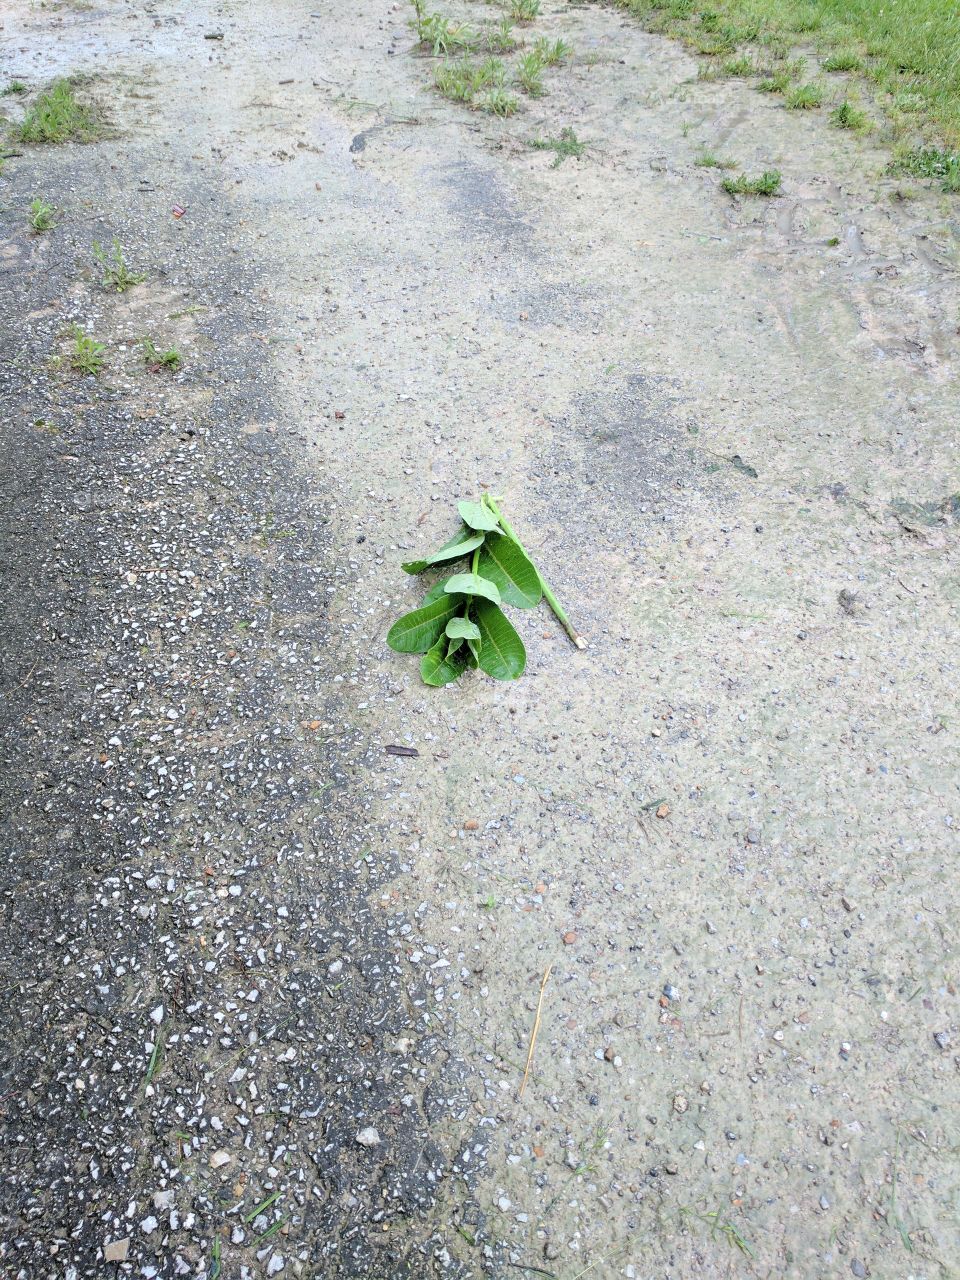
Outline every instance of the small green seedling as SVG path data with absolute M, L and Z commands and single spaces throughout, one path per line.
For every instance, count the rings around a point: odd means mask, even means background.
M 724 179 L 721 185 L 723 190 L 729 195 L 750 195 L 766 197 L 772 197 L 780 194 L 781 184 L 781 174 L 778 170 L 766 171 L 757 178 L 749 178 L 744 175 L 740 175 L 735 178 L 728 177 Z
M 485 493 L 480 502 L 461 501 L 457 507 L 463 524 L 457 534 L 432 555 L 402 564 L 404 571 L 415 576 L 434 567 L 445 568 L 469 557 L 470 569 L 437 582 L 428 593 L 422 606 L 398 619 L 388 631 L 387 642 L 395 652 L 421 654 L 420 676 L 427 685 L 440 686 L 453 682 L 467 669 L 478 668 L 499 681 L 516 679 L 523 673 L 526 662 L 524 643 L 500 607 L 503 602 L 522 609 L 533 609 L 545 598 L 573 643 L 581 649 L 586 647 L 492 497 Z
M 585 144 L 580 141 L 571 127 L 562 127 L 558 138 L 541 138 L 533 139 L 530 143 L 531 147 L 538 150 L 550 150 L 556 154 L 550 168 L 558 168 L 567 157 L 580 158 L 586 150 Z
M 731 170 L 738 167 L 738 162 L 732 159 L 719 156 L 709 151 L 704 151 L 695 156 L 694 163 L 695 167 L 710 168 L 714 168 L 724 170 Z
M 466 23 L 456 23 L 440 13 L 427 14 L 422 0 L 413 0 L 415 16 L 411 24 L 415 31 L 421 48 L 428 50 L 436 57 L 446 55 L 456 50 L 471 50 L 477 43 L 477 33 Z
M 501 87 L 490 90 L 482 104 L 483 109 L 495 115 L 502 117 L 512 116 L 516 111 L 519 105 L 517 98 Z
M 0 92 L 0 97 L 4 97 L 16 95 L 21 95 L 27 92 L 27 85 L 20 80 L 14 79 Z
M 54 226 L 53 218 L 55 211 L 54 207 L 40 198 L 35 198 L 31 203 L 29 208 L 28 219 L 31 228 L 37 235 L 51 230 Z
M 179 352 L 174 348 L 170 348 L 165 351 L 160 351 L 150 338 L 145 338 L 141 344 L 144 354 L 144 360 L 151 372 L 158 372 L 164 369 L 176 372 L 182 362 L 182 358 Z
M 102 286 L 108 290 L 123 293 L 147 278 L 145 274 L 135 274 L 130 271 L 125 261 L 121 245 L 118 239 L 114 237 L 109 255 L 98 242 L 93 242 L 93 257 L 103 271 Z
M 485 41 L 488 49 L 493 52 L 500 53 L 509 53 L 517 47 L 517 40 L 513 32 L 513 21 L 508 17 L 504 17 L 496 26 L 488 29 L 485 33 Z
M 78 324 L 72 326 L 73 344 L 69 362 L 72 369 L 89 376 L 97 376 L 101 371 L 104 365 L 104 357 L 105 345 L 84 332 Z

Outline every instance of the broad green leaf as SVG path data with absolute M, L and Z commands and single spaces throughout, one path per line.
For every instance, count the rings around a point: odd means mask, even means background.
M 474 616 L 481 634 L 481 646 L 477 657 L 481 669 L 496 679 L 503 680 L 515 679 L 523 673 L 526 659 L 525 649 L 522 640 L 512 625 L 497 605 L 481 599 L 476 601 L 474 608 Z
M 479 667 L 480 642 L 468 638 L 467 643 L 469 654 L 468 665 L 473 668 Z
M 481 549 L 476 571 L 498 587 L 502 600 L 519 608 L 534 608 L 542 599 L 542 584 L 536 568 L 518 544 L 508 537 L 502 537 L 495 539 L 488 539 Z
M 430 603 L 404 615 L 393 624 L 387 635 L 387 643 L 394 651 L 404 653 L 424 653 L 444 635 L 446 624 L 459 610 L 460 604 L 448 595 L 444 594 Z
M 476 532 L 471 528 L 463 527 L 456 535 L 435 552 L 425 558 L 403 563 L 401 567 L 407 574 L 417 575 L 429 566 L 454 560 L 465 556 L 483 543 L 485 534 Z
M 452 657 L 464 644 L 464 639 L 459 637 L 448 639 L 447 656 L 448 659 Z
M 453 682 L 462 672 L 464 665 L 457 655 L 448 653 L 448 640 L 442 635 L 423 657 L 421 661 L 420 671 L 422 679 L 427 685 L 442 686 Z
M 492 531 L 500 529 L 497 517 L 486 507 L 481 503 L 462 501 L 458 503 L 458 511 L 466 525 L 475 530 Z
M 445 584 L 445 592 L 452 594 L 461 594 L 483 597 L 495 604 L 500 604 L 500 595 L 496 585 L 484 577 L 471 573 L 463 573 L 452 576 Z
M 454 617 L 446 625 L 446 635 L 451 638 L 479 640 L 481 635 L 475 623 L 464 617 Z
M 448 579 L 441 579 L 430 589 L 425 598 L 423 604 L 425 606 L 444 596 L 446 583 Z

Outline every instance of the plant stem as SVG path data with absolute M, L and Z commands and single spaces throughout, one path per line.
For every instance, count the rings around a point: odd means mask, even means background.
M 587 643 L 578 633 L 566 614 L 546 580 L 534 564 L 546 600 L 573 644 L 579 649 L 583 650 L 587 648 Z M 481 500 L 495 516 L 496 515 L 504 532 L 520 549 L 533 562 L 517 535 L 500 511 L 493 497 L 485 492 Z

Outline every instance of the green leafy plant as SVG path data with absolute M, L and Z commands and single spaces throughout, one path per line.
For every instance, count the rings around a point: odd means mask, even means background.
M 102 286 L 109 290 L 123 293 L 146 279 L 146 274 L 135 274 L 130 272 L 123 255 L 122 247 L 118 239 L 114 237 L 109 255 L 97 241 L 92 246 L 94 259 L 103 271 Z
M 534 21 L 540 14 L 540 0 L 509 0 L 509 14 L 514 21 L 520 24 L 527 24 Z
M 62 143 L 68 141 L 89 141 L 96 137 L 99 131 L 95 120 L 91 113 L 77 101 L 69 80 L 61 79 L 39 97 L 21 123 L 19 130 L 20 141 L 27 143 Z
M 503 53 L 512 52 L 517 46 L 517 40 L 513 33 L 513 20 L 506 15 L 497 25 L 486 30 L 485 37 L 487 48 L 494 52 Z
M 435 56 L 442 56 L 457 50 L 465 50 L 473 48 L 477 42 L 477 33 L 466 23 L 456 23 L 444 15 L 437 12 L 428 14 L 421 0 L 413 0 L 415 16 L 411 23 L 416 33 L 420 46 L 428 50 Z
M 836 127 L 857 131 L 864 131 L 868 126 L 869 122 L 866 113 L 854 107 L 848 100 L 844 100 L 831 112 L 829 117 L 830 123 Z
M 567 157 L 579 158 L 584 154 L 586 147 L 577 137 L 572 127 L 565 126 L 561 130 L 558 138 L 535 138 L 530 143 L 531 147 L 538 150 L 551 150 L 556 154 L 550 168 L 558 168 Z
M 571 46 L 561 39 L 551 41 L 545 37 L 541 37 L 535 43 L 533 48 L 544 66 L 554 66 L 559 65 L 572 55 L 573 50 Z
M 734 169 L 738 167 L 738 162 L 732 159 L 719 156 L 709 151 L 703 151 L 696 156 L 693 164 L 697 167 L 723 169 Z
M 519 105 L 517 98 L 500 86 L 491 90 L 487 95 L 482 104 L 483 108 L 492 114 L 503 117 L 514 115 Z
M 0 92 L 0 97 L 4 97 L 23 94 L 27 92 L 27 85 L 20 80 L 14 79 Z
M 542 96 L 544 92 L 543 76 L 544 62 L 536 50 L 531 50 L 518 59 L 516 71 L 517 82 L 526 93 L 534 97 Z
M 53 218 L 55 211 L 54 207 L 40 198 L 35 198 L 30 205 L 28 215 L 28 221 L 32 230 L 37 234 L 41 234 L 54 228 Z
M 141 344 L 144 354 L 144 361 L 153 373 L 165 369 L 176 372 L 183 360 L 179 352 L 174 348 L 170 348 L 165 351 L 160 351 L 150 338 L 145 338 Z
M 485 493 L 480 502 L 462 501 L 457 506 L 463 524 L 454 537 L 429 556 L 402 564 L 404 571 L 415 576 L 435 567 L 446 568 L 469 557 L 469 571 L 459 572 L 434 584 L 421 607 L 400 617 L 388 631 L 387 642 L 395 652 L 421 654 L 420 676 L 427 685 L 440 686 L 453 682 L 467 669 L 478 668 L 499 681 L 516 679 L 523 673 L 527 659 L 523 642 L 500 606 L 505 603 L 521 609 L 533 609 L 545 598 L 576 647 L 586 647 L 492 497 Z
M 69 363 L 71 368 L 86 375 L 97 376 L 101 371 L 104 365 L 104 357 L 105 345 L 84 332 L 78 324 L 74 324 L 72 328 L 73 342 Z
M 749 195 L 771 197 L 779 194 L 781 186 L 781 174 L 778 170 L 766 171 L 758 177 L 750 178 L 744 175 L 739 175 L 735 178 L 729 177 L 724 179 L 721 185 L 723 190 L 729 195 Z
M 922 147 L 917 149 L 898 152 L 890 166 L 890 172 L 905 174 L 920 178 L 940 179 L 944 192 L 960 192 L 960 151 L 949 151 L 933 147 Z

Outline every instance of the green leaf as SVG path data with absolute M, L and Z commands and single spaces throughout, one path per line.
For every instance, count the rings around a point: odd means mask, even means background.
M 429 590 L 424 600 L 423 605 L 425 606 L 444 596 L 446 583 L 449 579 L 441 579 Z
M 461 573 L 453 576 L 447 580 L 444 590 L 448 593 L 483 597 L 495 604 L 500 604 L 500 594 L 495 584 L 485 578 L 473 573 Z
M 429 566 L 455 560 L 467 555 L 484 542 L 484 534 L 475 532 L 471 528 L 463 527 L 456 535 L 435 552 L 424 558 L 403 563 L 401 567 L 407 574 L 417 575 Z
M 502 600 L 518 608 L 535 608 L 542 598 L 542 585 L 537 569 L 518 544 L 508 537 L 488 540 L 481 549 L 477 566 L 477 572 L 498 586 Z
M 458 503 L 458 510 L 465 524 L 474 530 L 489 531 L 499 530 L 498 518 L 485 506 L 481 503 L 462 501 Z
M 443 636 L 447 622 L 459 611 L 460 603 L 447 595 L 442 593 L 438 598 L 418 609 L 404 615 L 393 624 L 387 635 L 387 643 L 394 651 L 404 653 L 424 653 Z
M 481 669 L 496 679 L 503 680 L 515 679 L 523 673 L 526 659 L 525 649 L 521 638 L 498 606 L 485 600 L 477 600 L 474 609 L 474 616 L 481 634 L 481 646 L 477 656 Z
M 451 638 L 479 640 L 481 635 L 475 623 L 464 617 L 454 617 L 446 625 L 446 635 Z
M 467 639 L 467 643 L 469 654 L 468 665 L 474 668 L 479 667 L 480 642 L 471 639 Z
M 455 681 L 465 667 L 457 652 L 451 654 L 448 649 L 448 640 L 442 635 L 423 657 L 421 661 L 420 672 L 422 679 L 427 685 L 442 686 Z

